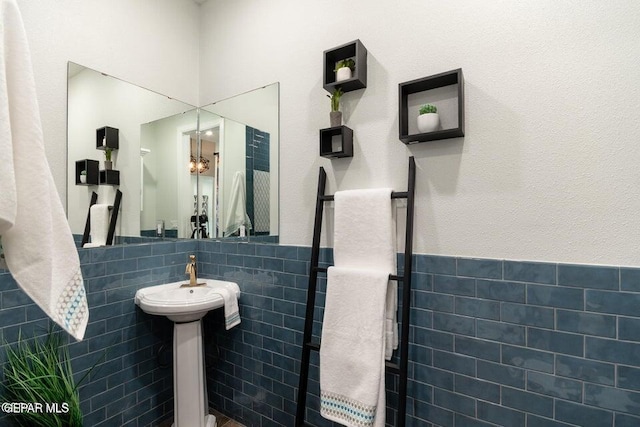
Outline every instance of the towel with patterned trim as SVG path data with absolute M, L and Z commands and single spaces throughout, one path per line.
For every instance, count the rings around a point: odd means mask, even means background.
M 320 349 L 320 395 L 321 403 L 320 412 L 323 417 L 347 426 L 376 427 L 385 425 L 385 383 L 384 379 L 385 359 L 385 307 L 389 272 L 377 270 L 364 270 L 339 267 L 329 267 L 327 274 L 327 288 Z
M 214 287 L 214 292 L 219 294 L 223 298 L 224 302 L 224 306 L 225 326 L 226 330 L 228 330 L 242 322 L 240 317 L 239 310 L 238 298 L 235 290 L 229 288 L 224 285 L 223 286 Z
M 0 231 L 6 264 L 17 283 L 46 314 L 78 340 L 83 338 L 88 321 L 89 314 L 78 254 L 46 157 L 30 55 L 21 15 L 15 0 L 0 0 Z

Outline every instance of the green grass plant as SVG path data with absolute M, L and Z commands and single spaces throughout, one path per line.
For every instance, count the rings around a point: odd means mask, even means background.
M 89 369 L 80 380 L 76 383 L 74 379 L 68 347 L 63 341 L 62 333 L 51 328 L 44 337 L 28 339 L 24 339 L 20 333 L 17 343 L 12 347 L 5 343 L 7 355 L 7 362 L 4 367 L 5 385 L 4 402 L 42 403 L 42 411 L 22 412 L 13 414 L 13 420 L 17 425 L 27 427 L 81 427 L 83 423 L 78 387 L 87 377 L 93 368 Z M 47 411 L 47 405 L 57 403 L 57 411 L 51 410 Z M 62 403 L 68 404 L 68 410 L 64 412 Z

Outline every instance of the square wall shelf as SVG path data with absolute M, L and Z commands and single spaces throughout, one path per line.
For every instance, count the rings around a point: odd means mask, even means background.
M 458 137 L 464 136 L 464 81 L 462 69 L 458 69 L 399 84 L 399 139 L 406 144 Z M 440 117 L 441 129 L 432 132 L 422 133 L 418 130 L 416 123 L 420 104 L 430 103 L 436 106 Z
M 353 130 L 345 126 L 338 126 L 320 130 L 320 156 L 330 158 L 349 157 L 353 157 Z
M 98 177 L 99 163 L 97 160 L 85 159 L 84 160 L 76 161 L 75 164 L 75 185 L 98 185 Z M 80 180 L 81 172 L 86 170 L 86 182 L 83 184 Z
M 116 128 L 106 126 L 96 130 L 96 149 L 103 150 L 107 147 L 117 150 L 119 147 L 119 130 Z
M 117 170 L 99 170 L 99 181 L 100 185 L 111 185 L 116 186 L 120 185 L 120 172 Z
M 324 89 L 331 93 L 337 88 L 342 88 L 343 92 L 347 92 L 367 87 L 367 51 L 363 44 L 358 40 L 355 41 L 324 51 L 323 60 L 324 64 L 323 83 Z M 349 58 L 353 59 L 355 63 L 355 69 L 352 73 L 352 78 L 336 82 L 336 74 L 335 69 L 337 62 Z

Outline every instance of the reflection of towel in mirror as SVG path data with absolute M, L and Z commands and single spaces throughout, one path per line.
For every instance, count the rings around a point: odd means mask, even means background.
M 107 204 L 95 204 L 90 207 L 90 223 L 91 243 L 87 243 L 82 247 L 87 248 L 99 247 L 107 245 L 106 244 L 110 219 L 110 206 Z
M 230 236 L 237 232 L 243 225 L 248 232 L 252 227 L 251 222 L 246 211 L 246 197 L 245 176 L 243 171 L 237 171 L 234 175 L 231 192 L 229 207 L 225 223 L 224 236 Z
M 0 0 L 0 83 L 0 116 L 0 197 L 0 231 L 7 267 L 18 284 L 43 311 L 78 340 L 83 338 L 88 320 L 88 308 L 78 254 L 71 233 L 46 157 L 29 49 L 20 13 L 15 0 Z

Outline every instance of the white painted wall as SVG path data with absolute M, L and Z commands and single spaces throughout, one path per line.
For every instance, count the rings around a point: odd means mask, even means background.
M 281 189 L 281 243 L 310 245 L 318 166 L 324 166 L 329 175 L 329 190 L 384 186 L 405 188 L 407 157 L 414 154 L 418 164 L 416 251 L 423 253 L 520 259 L 640 265 L 640 227 L 638 223 L 640 170 L 640 124 L 636 117 L 640 89 L 637 56 L 640 45 L 640 3 L 629 0 L 569 2 L 444 2 L 408 0 L 392 5 L 381 0 L 314 0 L 305 2 L 242 0 L 231 2 L 211 0 L 199 7 L 190 0 L 38 1 L 19 0 L 31 48 L 48 158 L 62 200 L 66 199 L 66 61 L 71 60 L 194 104 L 228 97 L 278 80 L 281 84 Z M 397 140 L 397 83 L 461 67 L 466 77 L 466 137 L 406 147 Z M 322 86 L 322 51 L 359 37 L 369 50 L 369 88 L 344 96 L 345 121 L 355 132 L 354 158 L 331 161 L 318 156 L 318 129 L 328 125 L 329 104 Z
M 190 0 L 108 0 L 67 0 L 45 1 L 18 0 L 30 46 L 45 141 L 45 148 L 56 185 L 63 202 L 66 198 L 66 137 L 67 61 L 72 61 L 123 79 L 195 105 L 198 101 L 198 87 L 193 82 L 198 79 L 199 43 L 199 6 Z
M 444 2 L 413 0 L 391 3 L 382 0 L 308 1 L 210 0 L 201 6 L 200 100 L 221 99 L 275 81 L 281 82 L 281 243 L 310 245 L 319 165 L 325 167 L 329 176 L 328 190 L 387 186 L 405 190 L 408 155 L 417 157 L 416 250 L 421 253 L 535 260 L 640 265 L 640 148 L 640 121 L 636 118 L 639 102 L 640 3 L 632 0 L 565 2 L 547 0 L 531 2 L 490 1 Z M 466 81 L 466 138 L 406 146 L 398 140 L 398 83 L 462 67 Z M 358 38 L 368 48 L 368 88 L 343 96 L 345 121 L 354 131 L 354 158 L 334 161 L 318 157 L 318 129 L 328 126 L 329 102 L 322 87 L 322 51 Z

